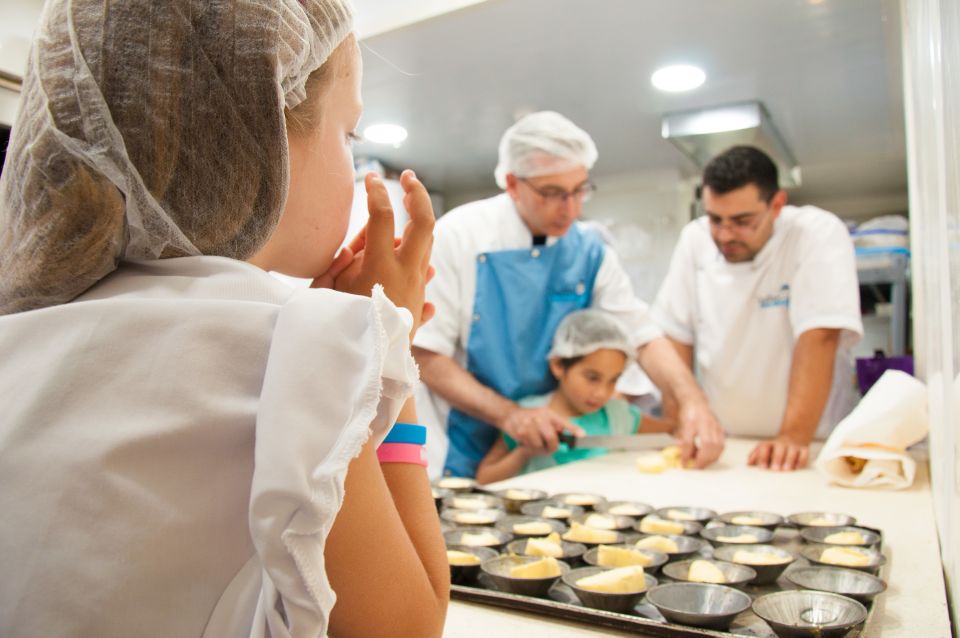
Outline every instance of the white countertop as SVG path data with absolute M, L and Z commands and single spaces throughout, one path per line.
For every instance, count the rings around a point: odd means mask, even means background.
M 705 470 L 674 470 L 659 474 L 644 474 L 635 469 L 634 462 L 639 453 L 617 453 L 518 477 L 499 483 L 495 487 L 523 487 L 543 489 L 550 493 L 571 492 L 591 492 L 605 495 L 609 500 L 636 500 L 658 507 L 690 505 L 708 507 L 719 512 L 742 510 L 767 510 L 785 515 L 805 511 L 830 511 L 849 514 L 865 525 L 881 529 L 885 534 L 883 551 L 889 561 L 881 574 L 889 583 L 888 591 L 878 597 L 863 635 L 868 638 L 950 638 L 951 632 L 926 463 L 919 463 L 915 484 L 903 491 L 850 489 L 829 485 L 824 477 L 813 469 L 783 473 L 746 467 L 746 458 L 755 441 L 730 439 L 720 461 Z M 579 636 L 622 636 L 622 632 L 592 628 L 587 625 L 555 621 L 513 611 L 453 600 L 450 604 L 444 635 L 449 638 L 487 638 L 492 635 L 539 635 L 560 638 Z

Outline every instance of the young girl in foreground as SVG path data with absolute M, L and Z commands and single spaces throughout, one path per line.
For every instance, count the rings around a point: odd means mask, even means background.
M 432 309 L 423 303 L 434 221 L 427 192 L 409 170 L 401 179 L 411 220 L 395 248 L 392 211 L 382 182 L 368 175 L 369 222 L 365 232 L 335 258 L 347 228 L 354 185 L 351 143 L 361 110 L 359 49 L 351 31 L 350 6 L 343 0 L 175 0 L 48 0 L 39 26 L 0 188 L 0 505 L 8 521 L 0 537 L 0 562 L 10 577 L 0 589 L 0 627 L 10 636 L 440 636 L 448 597 L 449 571 L 415 427 L 393 427 L 395 421 L 417 421 L 409 397 L 418 377 L 408 343 Z M 292 289 L 266 271 L 313 279 L 315 289 Z
M 587 435 L 624 435 L 636 433 L 643 422 L 648 428 L 658 431 L 670 430 L 668 424 L 655 417 L 644 415 L 634 406 L 619 398 L 613 398 L 617 381 L 624 370 L 633 352 L 629 339 L 617 320 L 603 311 L 588 309 L 571 313 L 558 324 L 549 358 L 549 367 L 559 386 L 550 394 L 523 398 L 518 402 L 525 407 L 546 406 L 580 426 Z M 524 473 L 605 454 L 604 448 L 573 450 L 561 449 L 551 455 L 536 456 L 504 434 L 495 443 L 478 467 L 477 480 L 481 483 L 490 483 Z

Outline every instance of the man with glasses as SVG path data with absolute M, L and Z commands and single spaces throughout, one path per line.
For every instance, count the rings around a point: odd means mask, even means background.
M 748 457 L 748 464 L 787 471 L 804 467 L 808 461 L 808 445 L 815 436 L 824 437 L 854 404 L 852 348 L 863 335 L 853 243 L 844 224 L 833 214 L 811 206 L 786 206 L 786 193 L 779 188 L 777 167 L 765 153 L 751 146 L 736 146 L 712 159 L 701 177 L 704 216 L 689 223 L 683 230 L 654 306 L 653 316 L 689 367 L 695 368 L 711 406 L 728 434 L 763 438 Z
M 443 471 L 449 475 L 469 477 L 502 430 L 535 453 L 550 454 L 558 448 L 557 434 L 565 430 L 581 433 L 578 428 L 547 408 L 522 408 L 514 402 L 521 397 L 546 394 L 555 386 L 546 359 L 556 326 L 569 313 L 592 305 L 618 316 L 637 341 L 639 362 L 657 385 L 682 403 L 678 432 L 686 459 L 702 467 L 718 458 L 724 437 L 691 373 L 647 315 L 647 306 L 635 297 L 629 280 L 615 255 L 596 234 L 578 221 L 583 204 L 595 190 L 588 174 L 598 155 L 590 135 L 555 112 L 536 112 L 521 119 L 502 136 L 495 177 L 504 194 L 467 204 L 444 215 L 437 223 L 432 261 L 437 273 L 427 290 L 427 299 L 436 305 L 436 317 L 417 332 L 413 348 L 427 392 L 417 395 L 422 416 L 433 413 L 437 423 L 446 423 L 449 440 Z M 435 446 L 430 448 L 431 466 L 436 462 Z

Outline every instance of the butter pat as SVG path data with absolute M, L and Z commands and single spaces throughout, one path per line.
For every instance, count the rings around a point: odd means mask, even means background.
M 723 584 L 727 582 L 722 570 L 712 563 L 705 560 L 695 560 L 691 565 L 688 574 L 688 580 L 692 582 Z
M 866 539 L 860 532 L 852 531 L 845 531 L 827 535 L 824 539 L 824 543 L 848 545 L 862 545 L 866 543 Z
M 694 516 L 684 511 L 675 509 L 671 509 L 667 511 L 667 518 L 672 520 L 687 521 L 694 521 Z
M 746 515 L 740 515 L 732 518 L 731 522 L 736 525 L 751 526 L 759 526 L 763 524 L 763 520 L 757 517 Z
M 597 562 L 600 566 L 609 567 L 622 567 L 638 565 L 644 567 L 648 566 L 653 561 L 643 553 L 626 548 L 616 547 L 604 545 L 600 545 L 598 549 L 597 558 Z
M 610 508 L 608 512 L 614 515 L 637 516 L 641 515 L 644 511 L 633 505 L 629 504 L 621 504 Z
M 542 511 L 540 515 L 546 518 L 559 519 L 564 519 L 569 518 L 571 514 L 571 510 L 563 508 L 555 507 L 547 505 Z
M 455 566 L 462 566 L 479 565 L 481 561 L 480 558 L 470 553 L 456 550 L 447 550 L 448 564 Z
M 869 565 L 871 561 L 869 556 L 853 547 L 835 547 L 824 550 L 820 557 L 820 561 L 824 563 L 855 567 L 861 567 Z
M 732 557 L 733 562 L 738 563 L 752 565 L 769 565 L 780 564 L 791 561 L 790 559 L 781 555 L 771 552 L 743 550 L 737 550 Z
M 646 585 L 643 568 L 639 566 L 629 566 L 603 572 L 577 580 L 576 585 L 580 588 L 591 591 L 607 593 L 635 593 L 645 591 Z
M 465 511 L 457 514 L 455 517 L 458 523 L 469 525 L 482 525 L 491 523 L 494 519 L 494 517 L 488 514 L 469 511 Z
M 648 516 L 641 521 L 640 528 L 641 532 L 649 534 L 682 534 L 685 528 L 683 524 L 675 521 L 670 521 L 656 517 Z
M 560 566 L 556 559 L 551 557 L 547 557 L 537 561 L 525 564 L 515 566 L 510 569 L 510 576 L 514 578 L 539 579 L 555 577 L 560 576 L 561 572 Z
M 729 543 L 752 544 L 758 543 L 758 539 L 755 535 L 747 533 L 743 533 L 733 536 L 717 535 L 717 542 Z
M 563 553 L 560 536 L 556 533 L 552 533 L 544 538 L 532 538 L 527 540 L 524 552 L 527 555 L 559 558 L 563 556 Z
M 505 493 L 505 498 L 512 500 L 531 500 L 533 494 L 527 490 L 513 489 L 508 489 Z
M 535 535 L 545 535 L 550 533 L 553 529 L 550 524 L 540 521 L 532 521 L 530 522 L 514 524 L 512 528 L 515 534 L 530 536 Z
M 452 506 L 454 509 L 471 510 L 478 510 L 487 508 L 487 503 L 480 499 L 465 497 L 455 497 L 452 501 Z
M 596 529 L 574 522 L 568 532 L 564 534 L 563 539 L 572 542 L 599 543 L 614 543 L 618 541 L 619 536 L 616 532 L 609 530 L 602 530 Z
M 477 533 L 471 532 L 464 532 L 460 538 L 460 544 L 470 546 L 490 546 L 500 544 L 500 538 L 489 532 L 481 532 Z
M 635 543 L 635 547 L 646 549 L 650 549 L 667 553 L 676 553 L 680 550 L 677 544 L 673 539 L 658 535 L 654 535 L 639 540 Z
M 837 524 L 837 521 L 827 518 L 819 517 L 811 520 L 806 524 L 809 526 L 821 526 L 819 527 L 828 526 L 833 526 Z
M 585 519 L 583 524 L 594 529 L 613 530 L 617 527 L 615 518 L 601 514 L 591 514 Z
M 564 502 L 572 505 L 585 506 L 593 505 L 598 502 L 598 498 L 595 496 L 587 494 L 575 494 L 567 494 L 563 499 Z

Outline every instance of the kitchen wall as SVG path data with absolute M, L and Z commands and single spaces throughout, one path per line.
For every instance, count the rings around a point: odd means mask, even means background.
M 931 430 L 929 442 L 934 503 L 938 521 L 945 572 L 953 611 L 954 633 L 960 634 L 960 504 L 960 450 L 957 439 L 960 426 L 960 308 L 960 120 L 960 4 L 954 0 L 902 0 L 904 75 L 912 242 L 915 343 L 919 377 L 927 382 Z

